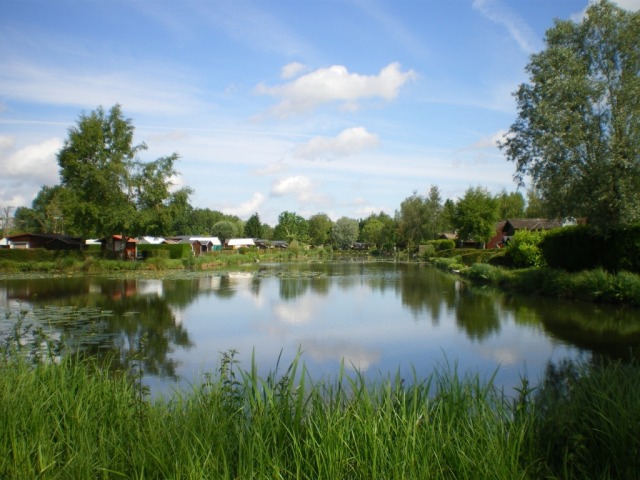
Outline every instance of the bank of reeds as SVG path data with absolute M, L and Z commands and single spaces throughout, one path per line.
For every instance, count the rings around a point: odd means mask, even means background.
M 358 374 L 348 375 L 343 371 L 331 380 L 311 381 L 299 359 L 282 372 L 259 377 L 255 363 L 247 370 L 238 368 L 233 351 L 222 354 L 218 371 L 203 376 L 189 391 L 177 391 L 168 398 L 150 399 L 132 375 L 107 373 L 109 369 L 71 356 L 55 361 L 55 355 L 35 357 L 23 355 L 18 341 L 8 342 L 0 366 L 0 479 L 49 478 L 95 479 L 100 478 L 271 478 L 356 479 L 387 478 L 420 479 L 637 478 L 640 473 L 640 405 L 637 401 L 640 379 L 637 366 L 599 364 L 585 365 L 566 364 L 550 369 L 539 389 L 531 389 L 524 378 L 518 395 L 509 397 L 475 375 L 459 375 L 456 369 L 435 372 L 426 379 L 390 377 L 371 383 Z
M 571 272 L 543 267 L 535 267 L 524 269 L 510 269 L 481 263 L 477 263 L 468 268 L 463 269 L 462 273 L 473 281 L 481 283 L 493 285 L 502 289 L 519 293 L 539 295 L 594 302 L 640 306 L 640 275 L 623 271 L 616 273 L 609 273 L 602 269 L 589 270 L 580 272 Z

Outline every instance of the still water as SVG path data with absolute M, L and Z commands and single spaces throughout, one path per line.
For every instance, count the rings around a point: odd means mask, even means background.
M 398 373 L 410 381 L 415 373 L 421 379 L 436 370 L 456 370 L 461 375 L 477 373 L 484 380 L 495 374 L 495 383 L 510 392 L 525 375 L 535 385 L 548 363 L 568 358 L 588 360 L 595 353 L 617 358 L 640 357 L 640 311 L 549 299 L 508 295 L 491 289 L 472 287 L 456 277 L 423 265 L 392 263 L 355 263 L 262 265 L 259 270 L 218 273 L 168 274 L 161 278 L 135 278 L 90 276 L 33 278 L 0 278 L 0 332 L 4 338 L 22 310 L 27 324 L 42 325 L 52 338 L 63 338 L 68 347 L 111 359 L 112 366 L 131 369 L 133 365 L 141 366 L 145 382 L 155 394 L 194 382 L 203 373 L 217 370 L 221 352 L 235 350 L 242 366 L 248 368 L 253 355 L 261 374 L 265 375 L 279 364 L 284 370 L 299 352 L 312 378 L 335 378 L 343 363 L 346 372 L 357 370 L 373 380 Z

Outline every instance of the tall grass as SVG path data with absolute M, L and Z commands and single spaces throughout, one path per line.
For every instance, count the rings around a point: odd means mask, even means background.
M 254 359 L 249 370 L 239 368 L 233 351 L 222 354 L 217 372 L 203 375 L 189 390 L 180 390 L 165 398 L 150 399 L 137 387 L 134 378 L 125 374 L 108 374 L 93 362 L 69 356 L 58 361 L 32 361 L 20 352 L 19 341 L 6 349 L 0 364 L 0 479 L 43 478 L 136 478 L 350 478 L 455 479 L 602 478 L 639 478 L 640 408 L 636 398 L 640 383 L 638 367 L 617 364 L 565 365 L 551 369 L 538 390 L 531 389 L 525 379 L 516 398 L 504 396 L 489 380 L 482 383 L 477 375 L 459 375 L 455 367 L 437 371 L 425 379 L 390 376 L 373 383 L 358 374 L 338 373 L 335 378 L 312 382 L 299 357 L 282 372 L 259 377 Z
M 640 275 L 622 271 L 614 274 L 601 269 L 590 270 L 573 273 L 555 269 L 534 267 L 526 269 L 512 270 L 487 264 L 477 263 L 461 272 L 474 281 L 497 286 L 504 289 L 527 294 L 536 294 L 555 297 L 587 301 L 635 306 L 640 306 Z

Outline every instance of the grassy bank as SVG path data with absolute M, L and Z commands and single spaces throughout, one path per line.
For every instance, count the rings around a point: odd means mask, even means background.
M 455 371 L 435 372 L 428 378 L 405 383 L 399 378 L 380 379 L 376 384 L 367 383 L 359 376 L 338 375 L 335 379 L 311 383 L 300 362 L 295 362 L 281 375 L 257 376 L 255 366 L 247 371 L 237 369 L 233 352 L 222 355 L 218 372 L 204 376 L 190 391 L 176 393 L 170 398 L 149 400 L 130 376 L 109 374 L 89 360 L 78 361 L 69 356 L 58 363 L 47 361 L 34 363 L 6 348 L 0 368 L 0 478 L 12 479 L 35 478 L 314 478 L 399 478 L 408 479 L 481 478 L 509 479 L 566 478 L 637 478 L 640 473 L 640 406 L 636 397 L 640 387 L 640 373 L 636 366 L 594 364 L 588 365 L 565 364 L 549 370 L 539 390 L 530 390 L 524 380 L 519 398 L 508 398 L 473 375 L 461 377 Z
M 610 273 L 600 269 L 572 273 L 545 267 L 535 267 L 524 269 L 507 269 L 487 264 L 475 264 L 470 267 L 462 270 L 461 273 L 475 282 L 493 285 L 504 290 L 531 295 L 539 295 L 600 303 L 605 303 L 626 305 L 640 307 L 640 275 L 627 272 Z
M 142 261 L 128 261 L 108 259 L 90 255 L 81 256 L 74 254 L 57 258 L 53 261 L 28 261 L 0 260 L 0 272 L 7 274 L 24 273 L 89 273 L 145 271 L 198 270 L 223 269 L 227 267 L 264 262 L 313 261 L 343 257 L 342 252 L 333 252 L 331 248 L 318 248 L 307 250 L 299 248 L 293 248 L 288 250 L 261 251 L 254 249 L 235 251 L 213 252 L 198 256 L 179 259 L 152 257 Z

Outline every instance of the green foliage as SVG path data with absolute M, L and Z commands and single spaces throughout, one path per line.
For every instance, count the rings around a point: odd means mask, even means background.
M 516 163 L 516 177 L 522 185 L 525 178 L 531 178 L 534 186 L 550 212 L 556 216 L 587 216 L 591 224 L 603 231 L 640 220 L 640 88 L 640 13 L 622 9 L 608 1 L 600 0 L 591 4 L 580 23 L 559 20 L 546 33 L 546 49 L 532 56 L 526 69 L 530 80 L 521 85 L 515 94 L 518 106 L 518 117 L 500 146 L 505 149 L 507 158 Z
M 244 226 L 244 235 L 250 238 L 262 238 L 262 225 L 258 213 L 254 213 L 247 221 Z
M 637 401 L 637 393 L 640 388 L 640 367 L 635 363 L 627 364 L 613 363 L 602 360 L 589 365 L 565 361 L 557 365 L 549 364 L 543 382 L 535 394 L 533 404 L 535 411 L 528 448 L 545 459 L 546 478 L 637 478 L 640 472 L 640 457 L 637 452 L 640 441 L 640 412 Z
M 640 412 L 636 395 L 640 388 L 640 366 L 635 362 L 621 363 L 595 357 L 588 364 L 566 361 L 549 365 L 539 385 L 531 385 L 525 376 L 512 398 L 493 385 L 493 377 L 482 381 L 477 374 L 460 375 L 455 367 L 439 368 L 425 378 L 392 376 L 378 379 L 341 372 L 334 378 L 313 382 L 299 356 L 285 369 L 277 365 L 267 376 L 260 376 L 254 355 L 248 368 L 242 368 L 235 349 L 222 353 L 216 373 L 206 373 L 189 390 L 176 390 L 167 397 L 149 398 L 138 374 L 144 355 L 143 347 L 150 339 L 140 338 L 133 356 L 134 369 L 125 374 L 90 358 L 62 354 L 65 345 L 49 338 L 41 329 L 30 330 L 18 318 L 13 329 L 0 339 L 0 476 L 7 479 L 100 478 L 272 478 L 275 470 L 287 478 L 417 478 L 424 479 L 459 478 L 639 478 Z M 476 268 L 477 275 L 492 276 L 491 268 Z
M 227 240 L 235 237 L 238 233 L 238 229 L 236 225 L 232 222 L 228 220 L 221 220 L 214 224 L 211 229 L 211 235 L 215 236 L 219 238 L 223 246 L 225 245 Z
M 129 119 L 124 118 L 120 106 L 116 104 L 107 112 L 101 107 L 87 115 L 83 113 L 76 126 L 69 129 L 68 137 L 58 155 L 58 163 L 60 167 L 60 186 L 52 189 L 45 186 L 39 195 L 50 199 L 46 208 L 38 208 L 42 202 L 37 198 L 33 210 L 34 216 L 43 228 L 52 228 L 51 221 L 60 217 L 64 218 L 65 230 L 86 237 L 102 237 L 115 233 L 122 233 L 132 236 L 142 234 L 159 235 L 168 234 L 174 223 L 172 201 L 176 196 L 186 197 L 191 192 L 187 188 L 171 193 L 171 179 L 176 173 L 174 165 L 178 158 L 176 153 L 150 162 L 142 162 L 137 158 L 138 153 L 146 149 L 145 143 L 133 145 L 134 127 Z
M 498 210 L 498 204 L 496 200 L 485 188 L 479 187 L 467 189 L 464 196 L 456 203 L 456 207 L 454 219 L 454 225 L 458 231 L 458 238 L 462 241 L 471 240 L 482 243 L 486 243 L 491 237 L 495 235 L 495 225 L 497 220 Z
M 308 221 L 309 229 L 309 235 L 311 244 L 317 246 L 328 244 L 330 240 L 331 230 L 333 226 L 333 223 L 327 214 L 323 213 L 319 213 L 310 217 Z
M 520 192 L 513 192 L 507 193 L 504 188 L 502 191 L 496 198 L 498 205 L 498 219 L 522 218 L 524 216 L 525 208 L 525 202 L 524 198 Z
M 359 226 L 356 220 L 346 217 L 340 217 L 334 224 L 331 231 L 331 236 L 333 244 L 339 248 L 344 249 L 348 249 L 357 241 L 359 234 Z
M 278 216 L 278 223 L 274 229 L 273 235 L 275 240 L 284 240 L 290 242 L 297 240 L 301 242 L 306 242 L 309 237 L 309 222 L 296 213 L 285 211 Z
M 535 267 L 539 267 L 545 265 L 544 257 L 541 249 L 540 244 L 547 232 L 541 231 L 533 231 L 519 230 L 509 240 L 507 246 L 507 250 L 512 262 L 513 266 L 518 268 Z
M 55 252 L 41 248 L 31 249 L 8 249 L 4 248 L 0 250 L 0 260 L 19 262 L 38 262 L 53 261 Z
M 180 259 L 192 256 L 191 246 L 187 244 L 141 244 L 137 246 L 138 253 L 146 253 L 146 256 L 151 257 L 155 257 L 175 259 Z
M 447 250 L 451 250 L 455 248 L 455 241 L 448 239 L 440 239 L 438 240 L 431 240 L 427 242 L 428 245 L 432 245 L 434 247 L 435 251 L 439 252 Z

